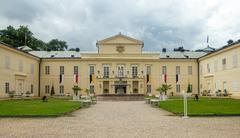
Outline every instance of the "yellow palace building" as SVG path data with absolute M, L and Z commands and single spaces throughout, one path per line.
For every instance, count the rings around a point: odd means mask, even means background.
M 179 95 L 183 90 L 186 91 L 189 86 L 192 93 L 202 93 L 206 91 L 211 95 L 215 95 L 218 90 L 224 91 L 225 90 L 233 96 L 240 96 L 240 44 L 238 41 L 210 53 L 202 52 L 180 52 L 158 51 L 151 52 L 149 51 L 143 51 L 144 42 L 121 34 L 112 37 L 97 41 L 96 45 L 98 50 L 90 52 L 78 51 L 33 51 L 26 46 L 21 47 L 17 49 L 7 44 L 0 42 L 0 97 L 7 97 L 9 91 L 15 91 L 16 96 L 30 92 L 32 96 L 38 96 L 49 95 L 53 86 L 56 95 L 69 95 L 73 94 L 72 88 L 77 85 L 83 89 L 89 89 L 90 93 L 95 93 L 96 95 L 107 94 L 159 94 L 156 90 L 161 84 L 170 84 L 173 88 L 167 92 L 170 94 Z

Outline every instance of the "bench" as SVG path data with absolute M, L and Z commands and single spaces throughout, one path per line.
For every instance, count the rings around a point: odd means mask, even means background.
M 151 99 L 150 102 L 150 104 L 156 106 L 160 103 L 160 99 Z

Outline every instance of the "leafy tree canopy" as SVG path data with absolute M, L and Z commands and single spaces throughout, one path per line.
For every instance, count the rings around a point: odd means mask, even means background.
M 62 50 L 66 50 L 68 47 L 66 42 L 57 39 L 53 39 L 48 42 L 45 42 L 41 40 L 34 37 L 32 32 L 29 30 L 27 26 L 20 26 L 17 29 L 10 25 L 5 29 L 0 30 L 0 41 L 1 41 L 8 44 L 14 46 L 12 47 L 17 47 L 26 45 L 33 49 L 34 50 L 49 50 L 49 51 L 53 50 L 57 51 Z

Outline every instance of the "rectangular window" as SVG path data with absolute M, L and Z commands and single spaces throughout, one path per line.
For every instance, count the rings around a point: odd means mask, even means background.
M 34 74 L 34 64 L 31 64 L 30 66 L 30 70 L 31 74 Z
M 123 65 L 119 65 L 118 68 L 118 77 L 124 77 L 124 66 Z
M 91 65 L 89 68 L 89 72 L 91 76 L 92 75 L 94 74 L 94 66 Z
M 64 73 L 64 66 L 60 66 L 60 74 L 63 75 Z
M 147 93 L 151 93 L 151 85 L 147 85 Z
M 218 70 L 218 61 L 216 61 L 218 60 L 214 61 L 214 71 L 217 72 Z
M 189 84 L 189 88 L 188 92 L 192 92 L 192 84 Z
M 94 85 L 90 85 L 90 94 L 93 94 L 94 92 Z
M 78 66 L 74 66 L 74 75 L 77 75 L 78 73 Z
M 48 75 L 50 74 L 50 66 L 45 66 L 45 74 Z
M 199 70 L 201 76 L 203 73 L 203 69 L 201 64 L 200 66 L 200 70 L 199 68 L 200 72 Z
M 132 76 L 133 78 L 137 77 L 138 73 L 138 69 L 136 65 L 132 66 Z
M 60 89 L 59 93 L 61 94 L 64 94 L 64 86 L 62 85 L 60 85 L 59 91 Z
M 222 59 L 222 70 L 225 70 L 226 68 L 226 58 Z
M 238 66 L 238 57 L 236 53 L 234 56 L 233 54 L 233 66 L 234 68 Z
M 176 66 L 176 74 L 180 74 L 180 66 Z
M 34 90 L 33 85 L 34 84 L 31 84 L 30 89 L 30 93 L 32 94 Z
M 192 66 L 188 66 L 188 75 L 192 75 Z
M 18 65 L 19 69 L 19 72 L 23 72 L 23 61 L 21 59 L 19 62 L 19 67 Z
M 5 67 L 6 69 L 10 69 L 10 57 L 9 56 L 5 56 Z
M 180 84 L 177 84 L 176 87 L 176 92 L 178 92 L 179 94 L 180 90 Z
M 210 73 L 211 69 L 210 71 L 210 64 L 208 62 L 207 67 L 207 73 Z
M 45 85 L 45 93 L 48 94 L 50 93 L 50 86 L 49 85 Z
M 146 68 L 146 74 L 149 75 L 151 74 L 151 66 L 149 64 Z
M 10 85 L 9 82 L 6 82 L 5 85 L 5 93 L 9 93 L 10 89 Z
M 167 74 L 167 66 L 162 66 L 162 74 Z
M 109 66 L 104 66 L 104 77 L 108 78 L 109 76 Z

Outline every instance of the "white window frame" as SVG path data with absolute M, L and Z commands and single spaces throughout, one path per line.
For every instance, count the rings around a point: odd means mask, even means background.
M 138 76 L 138 66 L 137 65 L 133 65 L 131 66 L 132 74 L 133 79 L 134 78 Z
M 59 88 L 59 94 L 64 94 L 64 85 L 60 85 Z
M 45 75 L 49 75 L 50 73 L 50 66 L 45 66 Z
M 89 68 L 89 73 L 90 75 L 94 75 L 95 73 L 95 66 L 94 65 L 90 65 Z
M 103 76 L 108 78 L 109 77 L 110 69 L 109 65 L 104 65 L 103 68 Z
M 74 66 L 73 69 L 74 67 L 73 71 L 75 72 L 73 72 L 75 76 L 76 75 L 78 74 L 78 66 Z
M 188 75 L 192 75 L 192 66 L 188 66 Z
M 118 65 L 117 68 L 117 73 L 118 77 L 124 77 L 124 67 L 125 69 L 124 65 Z
M 45 85 L 45 94 L 49 94 L 50 92 L 50 85 Z
M 167 66 L 165 65 L 163 66 L 162 67 L 162 75 L 167 74 Z
M 180 84 L 176 84 L 176 92 L 179 93 L 180 93 L 181 89 L 181 85 Z
M 180 71 L 180 66 L 176 66 L 176 74 L 180 74 L 181 70 Z
M 64 75 L 64 66 L 60 66 L 60 74 L 63 75 Z
M 146 68 L 146 75 L 151 75 L 151 65 L 147 65 Z

